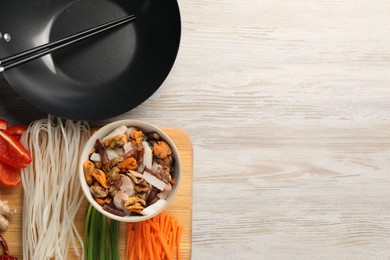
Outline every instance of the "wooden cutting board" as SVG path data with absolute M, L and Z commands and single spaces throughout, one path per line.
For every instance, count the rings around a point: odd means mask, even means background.
M 176 196 L 166 211 L 174 216 L 183 226 L 183 231 L 181 245 L 182 259 L 191 259 L 192 237 L 192 181 L 193 159 L 192 143 L 189 137 L 183 131 L 176 129 L 164 128 L 163 130 L 167 133 L 176 144 L 182 159 L 182 165 L 183 173 L 181 185 Z M 23 259 L 22 254 L 22 231 L 23 189 L 21 185 L 15 188 L 0 189 L 0 199 L 9 201 L 10 207 L 17 209 L 17 214 L 11 217 L 9 227 L 6 231 L 1 233 L 8 243 L 11 255 L 16 256 L 20 259 Z M 79 211 L 76 217 L 75 222 L 81 236 L 83 235 L 86 210 L 89 204 L 84 196 L 80 196 L 83 202 Z M 119 245 L 121 259 L 125 259 L 125 244 L 126 224 L 121 222 L 120 226 Z M 68 259 L 80 259 L 81 257 L 75 255 L 73 249 L 69 249 Z M 3 253 L 0 249 L 0 255 Z

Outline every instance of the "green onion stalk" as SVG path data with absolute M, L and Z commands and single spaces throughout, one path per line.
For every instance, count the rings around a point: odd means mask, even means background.
M 91 204 L 87 209 L 86 218 L 84 232 L 84 254 L 86 260 L 94 260 L 98 259 L 103 260 L 119 260 L 118 236 L 119 234 L 119 222 L 114 220 L 109 219 L 96 210 Z

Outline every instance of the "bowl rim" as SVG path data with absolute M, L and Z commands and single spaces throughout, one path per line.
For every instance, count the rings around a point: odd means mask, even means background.
M 120 120 L 114 121 L 103 126 L 95 131 L 90 137 L 84 145 L 82 150 L 78 168 L 79 174 L 80 185 L 84 195 L 92 206 L 102 214 L 111 219 L 123 222 L 140 222 L 151 218 L 159 214 L 169 206 L 176 195 L 181 183 L 181 174 L 182 164 L 179 150 L 173 141 L 163 129 L 143 120 L 131 119 Z M 145 216 L 118 216 L 104 210 L 102 206 L 97 203 L 90 192 L 89 186 L 86 182 L 83 168 L 84 158 L 88 158 L 88 154 L 97 138 L 103 137 L 122 125 L 128 126 L 133 126 L 144 131 L 144 128 L 149 128 L 157 131 L 160 136 L 163 140 L 168 142 L 171 147 L 175 160 L 175 174 L 178 176 L 174 177 L 176 181 L 171 193 L 167 199 L 166 198 L 167 203 L 153 214 Z

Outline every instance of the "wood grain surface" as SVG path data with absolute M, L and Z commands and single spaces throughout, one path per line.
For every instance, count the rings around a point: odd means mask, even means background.
M 123 118 L 142 119 L 158 125 L 183 129 L 192 138 L 194 150 L 194 174 L 192 259 L 390 259 L 390 21 L 390 2 L 386 0 L 258 0 L 248 1 L 226 0 L 179 0 L 182 18 L 182 36 L 180 50 L 174 67 L 166 81 L 154 95 L 140 106 L 118 117 L 91 123 L 100 124 Z M 27 123 L 43 115 L 17 96 L 4 80 L 0 80 L 0 116 L 13 121 Z
M 163 129 L 171 138 L 178 148 L 182 161 L 182 178 L 180 187 L 174 199 L 165 211 L 175 217 L 183 227 L 183 232 L 181 242 L 181 256 L 183 260 L 187 260 L 191 259 L 192 234 L 192 185 L 193 153 L 191 140 L 186 133 L 178 129 Z M 23 198 L 23 189 L 20 184 L 17 188 L 9 188 L 0 190 L 0 199 L 8 201 L 10 207 L 17 210 L 16 214 L 10 218 L 10 224 L 8 229 L 1 233 L 7 242 L 10 249 L 10 254 L 23 260 L 22 247 L 22 234 Z M 81 236 L 83 237 L 86 213 L 89 203 L 80 190 L 80 197 L 83 201 L 75 219 L 75 224 Z M 120 258 L 125 260 L 126 223 L 120 223 L 119 244 Z M 77 255 L 73 248 L 69 249 L 68 259 L 81 259 L 81 255 Z M 78 247 L 80 253 L 81 247 Z

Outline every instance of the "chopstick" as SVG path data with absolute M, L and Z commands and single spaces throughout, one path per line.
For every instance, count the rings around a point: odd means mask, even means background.
M 91 37 L 106 31 L 117 27 L 121 25 L 135 20 L 135 15 L 129 15 L 103 24 L 71 35 L 51 43 L 44 44 L 22 52 L 16 54 L 2 59 L 0 61 L 0 73 L 12 68 L 41 57 L 55 51 L 74 44 L 83 40 Z

